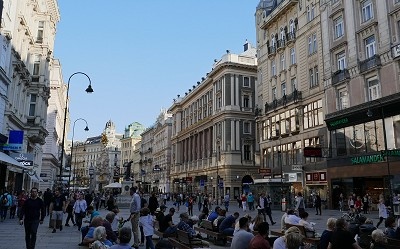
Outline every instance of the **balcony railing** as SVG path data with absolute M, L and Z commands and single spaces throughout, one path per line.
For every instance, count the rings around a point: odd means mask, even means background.
M 350 75 L 348 70 L 346 69 L 342 69 L 344 70 L 339 70 L 332 74 L 332 85 L 334 85 L 344 81 L 348 79 L 350 79 Z
M 280 39 L 282 40 L 278 40 L 277 43 L 277 48 L 280 49 L 285 47 L 286 41 L 285 39 Z
M 295 32 L 291 32 L 287 34 L 287 43 L 295 41 L 296 37 L 296 33 Z
M 268 103 L 265 104 L 265 113 L 268 113 L 268 111 L 273 110 L 281 106 L 285 106 L 291 102 L 293 102 L 295 103 L 302 99 L 302 95 L 301 91 L 296 90 L 291 93 L 292 94 L 286 95 L 285 94 L 282 98 L 273 100 L 272 102 Z
M 363 61 L 359 62 L 359 67 L 360 73 L 362 73 L 374 68 L 381 66 L 381 62 L 380 57 L 379 55 L 375 55 Z
M 268 49 L 268 55 L 272 55 L 276 54 L 276 47 L 274 46 L 269 46 Z

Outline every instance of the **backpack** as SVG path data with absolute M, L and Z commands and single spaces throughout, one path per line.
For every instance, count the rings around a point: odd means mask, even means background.
M 4 205 L 2 206 L 7 205 L 8 201 L 8 194 L 3 194 L 1 200 L 1 204 Z

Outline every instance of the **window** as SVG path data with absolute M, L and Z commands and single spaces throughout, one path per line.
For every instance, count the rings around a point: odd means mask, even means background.
M 277 97 L 276 94 L 277 94 L 276 91 L 276 87 L 273 87 L 272 90 L 272 97 L 274 101 Z
M 336 55 L 337 65 L 337 69 L 340 70 L 344 70 L 346 67 L 346 63 L 345 52 L 343 52 L 345 51 L 341 52 Z
M 246 108 L 250 108 L 250 96 L 248 95 L 243 95 L 243 107 Z
M 251 159 L 251 145 L 246 144 L 244 145 L 243 146 L 243 159 L 246 161 L 250 161 Z
M 346 89 L 342 89 L 338 90 L 338 95 L 339 101 L 338 101 L 339 106 L 338 106 L 340 111 L 341 110 L 348 108 L 348 93 Z
M 40 71 L 39 68 L 40 70 L 40 58 L 37 54 L 34 58 L 33 70 L 33 74 L 34 76 L 38 76 Z
M 295 33 L 295 25 L 293 20 L 290 20 L 289 28 L 290 32 L 291 33 Z
M 286 94 L 286 84 L 287 83 L 283 82 L 281 84 L 281 92 L 282 96 L 285 96 Z
M 271 128 L 270 121 L 268 118 L 267 120 L 263 122 L 263 131 L 262 136 L 263 140 L 266 140 L 271 138 Z
M 280 56 L 281 66 L 281 71 L 285 70 L 286 69 L 285 62 L 285 55 L 283 52 Z
M 271 47 L 275 47 L 276 43 L 276 38 L 274 34 L 273 34 L 271 38 Z
M 39 21 L 38 25 L 37 36 L 36 43 L 43 43 L 44 26 L 44 21 Z
M 297 88 L 297 82 L 296 78 L 292 78 L 291 81 L 292 91 L 295 91 Z
M 319 79 L 318 66 L 314 66 L 316 67 L 309 69 L 309 80 L 310 88 L 312 88 L 319 85 Z
M 309 55 L 310 55 L 317 51 L 317 38 L 316 34 L 314 34 L 308 37 L 308 51 Z
M 307 22 L 311 21 L 311 11 L 310 6 L 308 6 L 306 7 L 307 17 Z
M 290 110 L 290 128 L 291 132 L 298 132 L 300 127 L 299 116 L 298 114 L 299 110 L 300 109 L 295 108 Z
M 315 6 L 312 2 L 311 5 L 311 19 L 309 20 L 313 20 L 315 16 Z
M 251 132 L 251 123 L 249 122 L 244 122 L 243 125 L 243 133 L 246 134 L 250 134 Z
M 280 37 L 281 41 L 284 41 L 285 39 L 285 33 L 283 28 L 281 28 L 280 31 Z
M 310 37 L 312 36 L 308 37 L 308 53 L 309 55 L 313 53 L 312 41 L 312 37 Z
M 365 39 L 365 43 L 366 57 L 367 59 L 373 57 L 375 55 L 376 51 L 375 43 L 375 39 L 374 35 L 371 36 Z
M 291 48 L 290 51 L 290 59 L 291 65 L 296 64 L 296 59 L 295 48 Z
M 343 17 L 341 16 L 337 18 L 334 21 L 334 28 L 335 38 L 339 38 L 343 36 L 344 32 Z
M 217 109 L 220 109 L 222 106 L 222 99 L 220 95 L 217 97 Z
M 309 68 L 309 83 L 310 87 L 313 87 L 314 85 L 314 71 L 312 67 L 310 70 Z
M 246 87 L 250 87 L 250 81 L 249 77 L 244 77 L 243 80 L 243 86 Z
M 369 101 L 371 101 L 380 98 L 380 91 L 379 82 L 377 78 L 378 77 L 372 77 L 368 79 L 367 80 L 368 87 Z
M 316 34 L 313 34 L 313 51 L 316 52 L 317 50 L 317 38 Z
M 30 100 L 29 111 L 28 116 L 35 116 L 35 113 L 37 101 L 37 95 L 35 94 L 31 94 L 30 96 Z
M 365 22 L 373 18 L 373 11 L 372 0 L 367 0 L 361 3 L 362 11 L 362 22 Z
M 322 109 L 322 100 L 318 100 L 318 101 L 313 102 L 306 105 L 303 110 L 304 115 L 303 116 L 303 123 L 304 129 L 306 129 L 321 125 L 323 124 L 324 115 Z
M 319 137 L 312 137 L 314 138 L 305 139 L 304 142 L 304 147 L 319 147 L 320 143 L 320 141 Z M 323 160 L 321 158 L 311 157 L 306 157 L 305 160 L 306 164 L 308 162 L 314 162 Z
M 272 76 L 276 76 L 276 69 L 275 60 L 272 60 L 271 63 L 271 74 Z

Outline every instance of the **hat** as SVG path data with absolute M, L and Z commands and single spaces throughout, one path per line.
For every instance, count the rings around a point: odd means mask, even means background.
M 167 206 L 163 205 L 162 205 L 158 208 L 163 209 L 167 209 Z

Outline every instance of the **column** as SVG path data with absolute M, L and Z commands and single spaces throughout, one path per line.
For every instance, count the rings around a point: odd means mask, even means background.
M 235 85 L 235 93 L 236 105 L 239 106 L 240 106 L 239 95 L 239 80 L 237 75 L 233 75 L 233 77 L 234 81 L 233 81 Z
M 241 150 L 240 145 L 240 121 L 238 120 L 236 120 L 236 128 L 235 126 L 236 130 L 236 136 L 235 140 L 236 142 L 235 141 L 236 146 L 236 150 L 240 151 Z
M 233 120 L 229 121 L 231 122 L 231 150 L 236 150 L 236 145 L 235 132 L 234 128 L 235 130 L 235 121 Z

